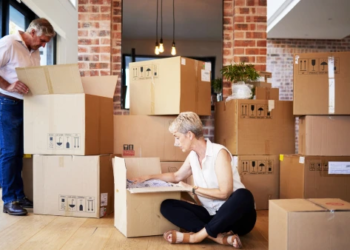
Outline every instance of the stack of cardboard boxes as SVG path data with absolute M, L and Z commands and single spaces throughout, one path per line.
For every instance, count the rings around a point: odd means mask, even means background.
M 174 172 L 181 167 L 187 155 L 174 145 L 174 139 L 168 130 L 170 124 L 180 112 L 191 111 L 207 116 L 211 115 L 211 105 L 210 64 L 182 57 L 174 57 L 163 59 L 131 63 L 129 64 L 130 94 L 130 116 L 114 116 L 114 153 L 120 157 L 114 157 L 115 199 L 115 227 L 127 237 L 132 237 L 154 235 L 159 235 L 176 227 L 162 216 L 159 209 L 162 201 L 166 199 L 180 199 L 180 191 L 185 189 L 176 187 L 126 189 L 126 180 L 136 177 L 149 174 L 158 174 L 162 172 Z
M 350 73 L 348 69 L 350 65 L 350 52 L 339 52 L 337 53 L 308 53 L 295 55 L 294 62 L 294 114 L 299 116 L 299 155 L 281 155 L 281 187 L 280 192 L 281 198 L 340 198 L 350 202 L 350 173 L 349 169 L 350 161 L 350 100 L 349 96 L 350 90 Z
M 337 53 L 308 53 L 294 55 L 294 105 L 293 110 L 294 114 L 299 116 L 299 155 L 280 155 L 281 166 L 280 183 L 280 200 L 270 201 L 269 220 L 269 250 L 290 249 L 348 249 L 350 244 L 348 234 L 350 218 L 350 198 L 350 100 L 348 96 L 350 92 L 350 52 L 339 52 Z
M 279 198 L 279 154 L 284 153 L 295 153 L 295 127 L 294 129 L 295 119 L 293 114 L 291 101 L 278 101 L 278 94 L 270 95 L 276 91 L 268 86 L 259 86 L 261 83 L 255 83 L 256 87 L 256 99 L 240 99 L 221 102 L 217 103 L 215 117 L 215 138 L 216 142 L 227 147 L 234 156 L 235 163 L 240 174 L 242 183 L 253 193 L 257 209 L 268 209 L 268 200 Z
M 82 217 L 102 217 L 114 211 L 113 171 L 111 161 L 111 155 L 113 151 L 113 97 L 117 78 L 112 76 L 81 78 L 77 64 L 63 65 L 22 68 L 16 69 L 20 80 L 28 85 L 31 91 L 24 99 L 24 154 L 33 154 L 33 159 L 25 159 L 24 172 L 25 183 L 30 183 L 25 175 L 30 174 L 29 168 L 33 163 L 33 172 L 32 176 L 33 190 L 34 213 Z

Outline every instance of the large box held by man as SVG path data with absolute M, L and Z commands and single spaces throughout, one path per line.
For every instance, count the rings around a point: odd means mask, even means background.
M 245 155 L 243 156 L 233 156 L 234 160 L 235 167 L 237 167 L 240 175 L 241 181 L 247 189 L 251 191 L 254 197 L 256 208 L 257 210 L 264 209 L 268 209 L 269 201 L 271 199 L 279 199 L 279 155 Z
M 346 115 L 350 115 L 350 100 L 349 96 L 350 90 L 350 52 L 329 52 L 327 53 L 303 53 L 294 55 L 294 87 L 293 91 L 294 95 L 294 106 L 293 111 L 295 115 L 325 115 L 329 114 Z
M 187 153 L 183 153 L 179 147 L 174 146 L 175 138 L 169 131 L 169 126 L 177 116 L 156 116 L 134 115 L 121 116 L 116 115 L 114 118 L 114 153 L 126 157 L 159 157 L 161 161 L 184 161 L 188 155 Z
M 30 93 L 24 97 L 24 151 L 28 154 L 56 154 L 79 155 L 91 155 L 108 154 L 113 153 L 113 97 L 115 88 L 117 81 L 117 77 L 113 76 L 93 77 L 85 77 L 81 78 L 77 64 L 62 65 L 20 68 L 16 69 L 20 80 L 28 85 L 30 89 Z
M 299 119 L 299 154 L 306 155 L 340 156 L 350 156 L 350 116 L 301 116 Z
M 340 198 L 350 202 L 350 170 L 345 171 L 340 174 L 333 174 L 332 169 L 336 162 L 343 164 L 344 170 L 349 169 L 350 163 L 350 156 L 314 156 L 292 155 L 280 155 L 280 198 L 283 199 L 306 198 Z
M 227 102 L 219 102 L 216 104 L 215 121 L 215 138 L 216 142 L 227 147 L 233 155 L 262 155 L 267 154 L 295 153 L 295 119 L 292 112 L 292 101 L 260 100 L 241 100 L 231 100 Z
M 200 115 L 211 115 L 211 64 L 183 57 L 171 57 L 173 58 L 158 59 L 154 60 L 130 63 L 129 65 L 130 93 L 130 114 L 135 115 L 175 115 L 185 111 L 192 111 Z
M 35 155 L 33 165 L 34 170 L 33 174 L 34 178 L 34 214 L 44 214 L 77 217 L 90 217 L 99 218 L 114 212 L 113 170 L 112 166 L 111 155 L 91 156 L 53 156 Z
M 115 192 L 115 219 L 114 223 L 116 228 L 126 237 L 135 237 L 144 236 L 161 235 L 167 231 L 178 228 L 164 218 L 160 212 L 160 206 L 163 201 L 167 199 L 180 199 L 180 191 L 185 191 L 185 189 L 181 187 L 153 187 L 133 188 L 127 189 L 127 179 L 130 179 L 144 175 L 157 174 L 161 174 L 161 168 L 159 158 L 123 158 L 115 157 L 113 161 Z
M 350 203 L 335 198 L 331 199 L 307 199 L 271 200 L 269 208 L 269 230 L 268 234 L 269 250 L 345 250 L 349 249 L 350 243 L 349 231 L 350 229 Z

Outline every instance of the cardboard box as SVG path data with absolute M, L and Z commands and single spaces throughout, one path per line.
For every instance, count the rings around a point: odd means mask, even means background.
M 250 86 L 257 88 L 255 87 L 260 87 L 271 88 L 272 86 L 272 84 L 268 82 L 260 81 L 256 81 L 252 82 L 247 82 L 246 84 L 252 85 Z
M 135 115 L 175 115 L 185 111 L 191 111 L 195 112 L 199 115 L 211 115 L 211 64 L 191 59 L 177 56 L 169 58 L 130 63 L 129 67 L 130 91 L 130 114 Z
M 280 198 L 283 199 L 306 198 L 337 198 L 337 197 L 350 202 L 350 175 L 342 174 L 328 174 L 329 166 L 329 162 L 347 162 L 350 166 L 350 156 L 345 157 L 335 156 L 312 156 L 290 155 L 281 155 L 280 172 Z
M 155 116 L 133 115 L 129 115 L 125 116 L 114 116 L 114 154 L 121 155 L 124 157 L 159 157 L 161 161 L 184 161 L 188 155 L 187 153 L 183 153 L 179 147 L 174 146 L 174 137 L 168 130 L 170 123 L 173 122 L 176 116 Z
M 215 141 L 227 147 L 233 155 L 262 155 L 279 154 L 283 152 L 291 154 L 295 152 L 295 119 L 292 112 L 292 101 L 258 100 L 249 100 L 239 99 L 226 102 L 219 102 L 216 104 L 215 121 Z
M 162 202 L 167 199 L 180 199 L 180 191 L 184 191 L 184 189 L 179 187 L 153 187 L 126 189 L 126 179 L 130 179 L 136 177 L 151 174 L 161 174 L 161 168 L 159 158 L 123 158 L 115 157 L 113 161 L 115 192 L 115 226 L 121 233 L 127 237 L 133 237 L 157 235 L 161 235 L 165 232 L 173 229 L 178 230 L 178 228 L 164 218 L 160 212 L 160 206 Z
M 303 116 L 299 118 L 299 154 L 306 155 L 340 156 L 350 156 L 350 116 Z
M 327 53 L 310 53 L 294 54 L 294 106 L 293 111 L 295 115 L 326 115 L 330 114 L 345 115 L 350 115 L 350 100 L 349 96 L 350 90 L 350 71 L 348 70 L 350 66 L 350 52 L 329 52 Z
M 261 87 L 256 87 L 255 90 L 255 99 L 258 100 L 279 100 L 279 88 L 275 88 Z
M 81 78 L 77 64 L 68 64 L 66 65 L 44 66 L 39 67 L 17 68 L 16 70 L 20 80 L 29 86 L 31 93 L 24 97 L 24 150 L 26 154 L 56 154 L 79 155 L 90 155 L 109 154 L 113 152 L 113 99 L 114 91 L 117 81 L 117 77 L 113 76 L 93 77 L 85 77 Z
M 114 198 L 113 175 L 112 163 L 110 155 L 93 156 L 54 156 L 34 155 L 34 214 L 44 214 L 77 217 L 90 217 L 99 218 L 114 212 Z
M 23 163 L 22 176 L 24 193 L 29 200 L 33 201 L 33 159 L 31 155 L 25 155 L 23 159 Z
M 269 218 L 269 250 L 308 250 L 315 249 L 320 250 L 337 249 L 341 250 L 349 249 L 350 243 L 350 239 L 348 233 L 350 229 L 350 204 L 340 199 L 311 199 L 307 200 L 301 199 L 291 199 L 287 200 L 274 200 L 270 201 Z
M 234 161 L 235 167 L 238 167 L 238 171 L 241 177 L 241 181 L 247 189 L 251 191 L 254 197 L 256 208 L 258 210 L 264 209 L 268 209 L 269 199 L 279 199 L 279 155 L 246 155 L 244 156 L 234 156 Z

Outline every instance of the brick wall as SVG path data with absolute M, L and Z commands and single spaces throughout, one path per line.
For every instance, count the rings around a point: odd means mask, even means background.
M 267 39 L 267 71 L 272 72 L 272 81 L 273 87 L 278 87 L 280 90 L 280 100 L 293 100 L 293 56 L 295 53 L 332 52 L 350 51 L 350 36 L 340 40 L 322 40 L 300 39 Z M 298 118 L 296 118 L 296 152 L 298 152 Z
M 227 65 L 244 61 L 255 65 L 255 69 L 265 71 L 266 69 L 266 45 L 267 13 L 267 0 L 224 0 L 223 27 L 223 65 Z M 231 82 L 224 81 L 223 96 L 226 97 L 231 94 Z

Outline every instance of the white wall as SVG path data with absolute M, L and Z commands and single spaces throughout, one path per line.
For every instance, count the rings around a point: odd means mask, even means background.
M 41 17 L 48 19 L 53 26 L 58 35 L 57 38 L 57 64 L 73 63 L 77 63 L 78 55 L 78 13 L 76 8 L 71 4 L 70 0 L 22 0 L 22 2 L 30 8 L 35 14 Z
M 186 40 L 176 41 L 177 56 L 190 56 L 203 57 L 216 56 L 215 75 L 216 78 L 222 77 L 220 71 L 222 67 L 222 41 L 194 41 Z M 155 40 L 134 40 L 122 39 L 122 54 L 131 54 L 131 49 L 134 48 L 137 55 L 154 55 Z M 165 51 L 160 56 L 171 56 L 170 51 L 171 53 L 172 40 L 164 40 L 163 45 L 164 43 Z

